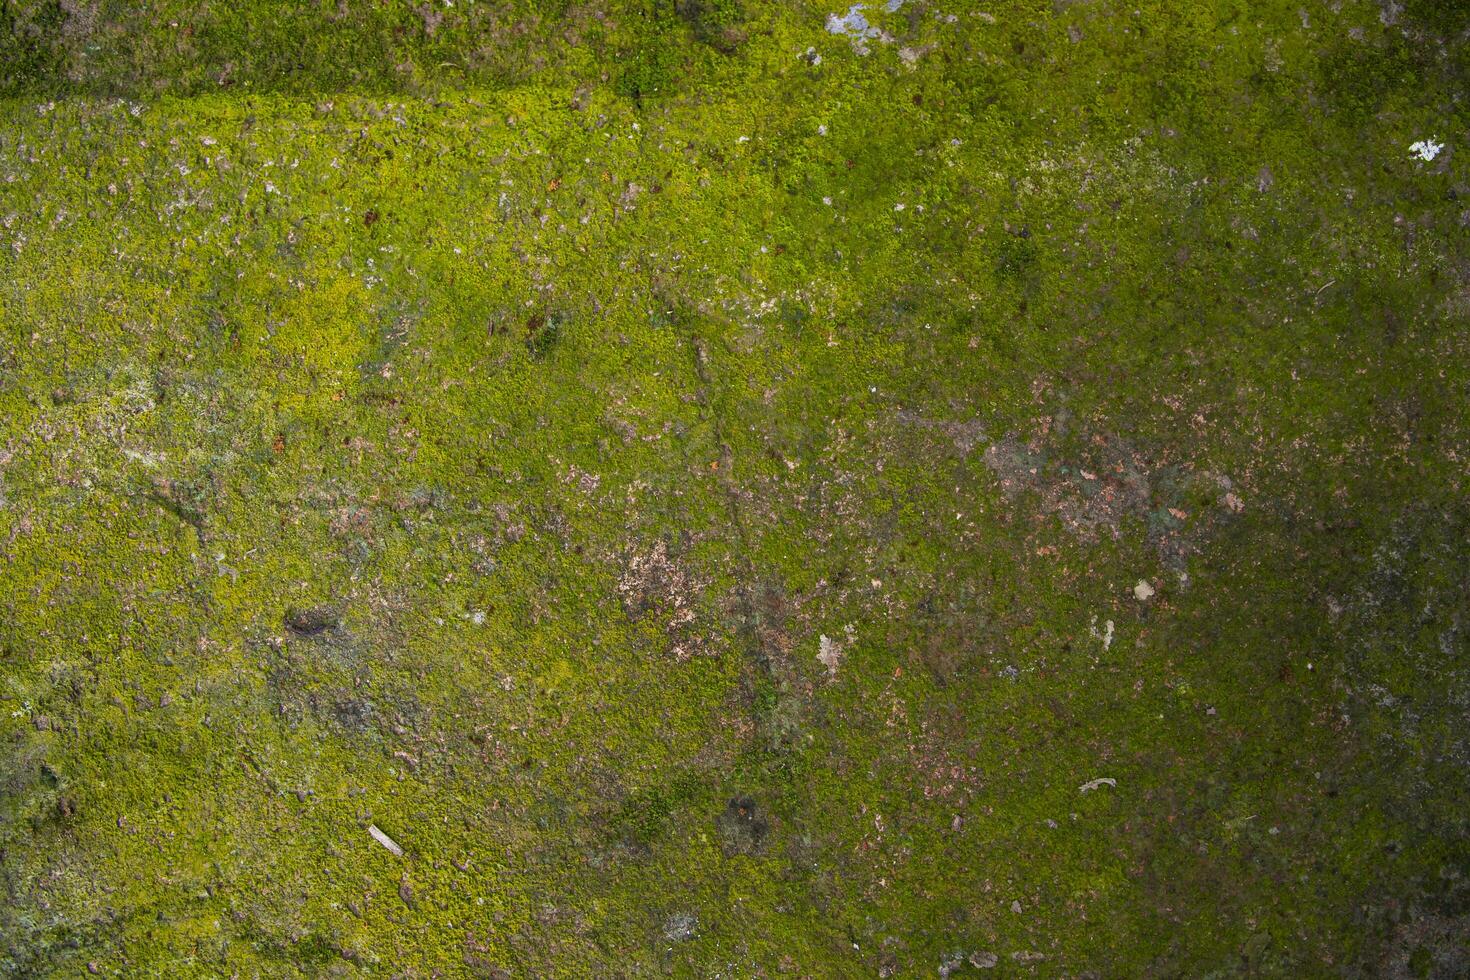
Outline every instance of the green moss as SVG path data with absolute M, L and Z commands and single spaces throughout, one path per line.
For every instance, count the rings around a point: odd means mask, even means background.
M 32 84 L 56 71 L 58 59 L 52 46 L 54 37 L 65 16 L 61 4 L 55 0 L 39 3 L 6 1 L 0 8 L 0 63 L 6 64 L 7 88 Z
M 865 55 L 808 4 L 7 4 L 0 28 L 0 272 L 0 975 L 484 975 L 954 975 L 996 960 L 998 972 L 1199 975 L 1430 972 L 1451 961 L 1465 895 L 1466 404 L 1463 41 L 1448 5 L 1344 5 L 1108 3 L 870 9 Z M 1432 163 L 1406 149 L 1431 136 L 1448 146 Z

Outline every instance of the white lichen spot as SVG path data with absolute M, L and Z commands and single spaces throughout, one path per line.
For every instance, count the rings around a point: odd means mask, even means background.
M 863 12 L 864 8 L 863 4 L 853 4 L 845 14 L 839 15 L 835 13 L 829 15 L 826 22 L 826 28 L 829 33 L 846 35 L 852 38 L 860 38 L 867 37 L 872 29 Z
M 1135 598 L 1141 601 L 1146 601 L 1155 595 L 1155 590 L 1150 583 L 1145 580 L 1140 579 L 1134 587 L 1133 591 Z
M 1444 145 L 1431 138 L 1414 142 L 1409 148 L 1412 155 L 1425 162 L 1434 160 L 1444 148 Z
M 864 13 L 865 5 L 858 3 L 851 6 L 845 14 L 829 14 L 826 23 L 826 28 L 829 33 L 846 36 L 850 41 L 854 52 L 862 57 L 870 52 L 866 41 L 876 39 L 886 42 L 891 40 L 885 32 L 871 24 Z M 898 8 L 891 7 L 890 11 Z

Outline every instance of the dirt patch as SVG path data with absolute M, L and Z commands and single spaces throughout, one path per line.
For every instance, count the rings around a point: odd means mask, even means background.
M 1428 978 L 1440 980 L 1470 976 L 1470 915 L 1452 917 L 1433 915 L 1414 916 L 1398 926 L 1380 963 L 1379 975 L 1389 980 L 1410 980 L 1414 978 Z
M 731 798 L 716 821 L 721 837 L 722 851 L 728 856 L 757 854 L 762 849 L 770 828 L 768 817 L 753 798 L 744 795 Z
M 287 611 L 284 618 L 285 625 L 294 635 L 302 637 L 313 637 L 318 636 L 337 626 L 340 620 L 340 615 L 337 610 L 329 606 L 317 606 L 306 608 L 292 608 Z
M 617 588 L 626 614 L 635 621 L 650 619 L 661 625 L 668 637 L 670 652 L 677 661 L 685 661 L 706 651 L 707 640 L 700 628 L 697 604 L 703 586 L 683 563 L 670 556 L 667 543 L 660 540 L 647 552 L 630 554 L 625 559 Z
M 1055 516 L 1066 530 L 1081 540 L 1094 540 L 1103 535 L 1119 538 L 1130 523 L 1141 525 L 1158 556 L 1171 567 L 1182 569 L 1188 556 L 1198 551 L 1198 541 L 1208 526 L 1245 508 L 1227 477 L 1150 459 L 1122 438 L 1097 434 L 1086 437 L 1081 452 L 1067 453 L 1046 436 L 1025 442 L 1011 436 L 992 443 L 984 450 L 984 461 L 1010 500 L 1029 492 L 1036 496 L 1041 516 Z
M 1246 510 L 1246 504 L 1228 477 L 1152 456 L 1121 436 L 1070 428 L 1063 417 L 1042 419 L 1039 434 L 1025 440 L 1013 435 L 993 439 L 980 419 L 960 420 L 938 419 L 903 410 L 893 418 L 903 428 L 935 432 L 949 441 L 961 457 L 980 449 L 984 463 L 1008 501 L 1016 505 L 1031 494 L 1036 521 L 1056 518 L 1068 532 L 1082 541 L 1121 537 L 1130 526 L 1142 527 L 1163 562 L 1181 571 L 1188 556 L 1196 552 L 1209 526 Z

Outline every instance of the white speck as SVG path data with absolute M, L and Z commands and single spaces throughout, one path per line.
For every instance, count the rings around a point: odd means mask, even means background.
M 824 196 L 822 199 L 822 203 L 827 206 L 832 206 L 832 198 L 829 196 Z
M 905 209 L 906 205 L 902 202 L 895 204 L 894 209 L 897 212 L 901 212 Z
M 1099 777 L 1082 784 L 1079 788 L 1080 792 L 1085 793 L 1096 790 L 1105 785 L 1116 789 L 1116 779 L 1108 777 Z
M 1411 154 L 1426 162 L 1434 160 L 1444 148 L 1443 144 L 1437 142 L 1432 138 L 1415 142 L 1409 147 Z
M 820 124 L 817 129 L 818 135 L 823 136 L 827 135 L 828 130 L 825 124 Z
M 741 144 L 749 142 L 750 136 L 743 135 L 736 140 L 737 144 Z
M 1134 596 L 1140 601 L 1146 601 L 1155 595 L 1155 589 L 1145 580 L 1140 579 L 1133 589 Z

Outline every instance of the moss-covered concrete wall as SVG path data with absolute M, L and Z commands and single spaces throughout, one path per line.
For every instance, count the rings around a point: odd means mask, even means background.
M 475 2 L 3 0 L 0 30 L 0 975 L 161 977 L 920 976 L 1461 976 L 1470 970 L 1470 473 L 1470 15 L 1458 2 L 1058 0 Z

